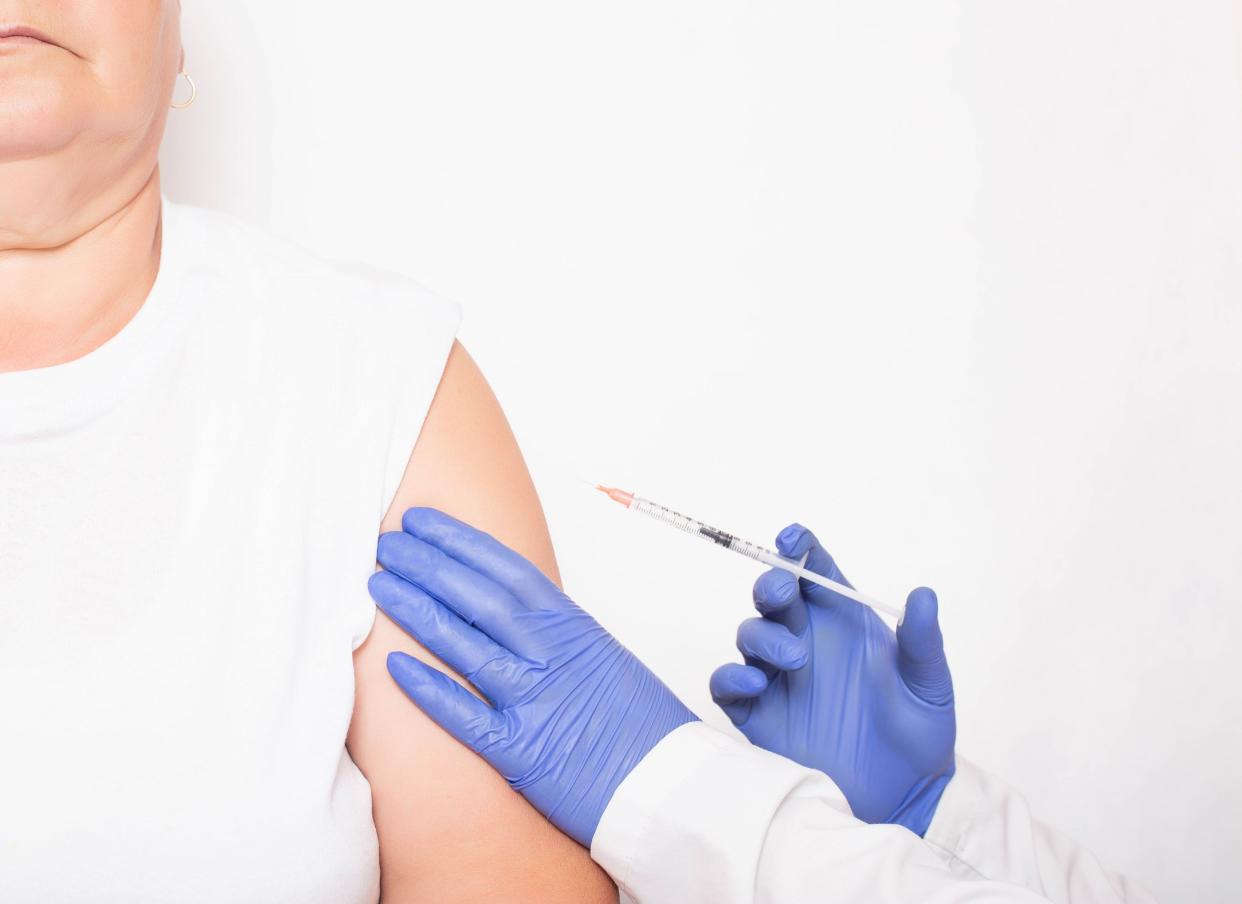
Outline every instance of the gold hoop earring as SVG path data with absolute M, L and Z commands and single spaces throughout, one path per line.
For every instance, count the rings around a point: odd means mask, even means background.
M 179 76 L 184 77 L 190 88 L 191 93 L 189 97 L 186 101 L 178 103 L 174 102 L 170 104 L 171 108 L 178 109 L 183 109 L 189 107 L 195 102 L 197 95 L 197 89 L 193 80 L 186 72 L 182 71 Z

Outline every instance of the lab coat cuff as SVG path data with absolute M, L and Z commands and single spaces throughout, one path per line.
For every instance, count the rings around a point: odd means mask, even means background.
M 770 821 L 785 799 L 812 774 L 828 786 L 827 801 L 848 816 L 850 811 L 843 794 L 821 775 L 698 721 L 681 726 L 668 735 L 640 762 L 618 788 L 603 815 L 592 842 L 591 855 L 629 895 L 642 902 L 646 891 L 675 887 L 697 876 L 713 875 L 712 884 L 730 888 L 751 887 Z
M 990 858 L 980 842 L 995 819 L 998 800 L 1003 799 L 1004 793 L 998 781 L 981 769 L 957 754 L 955 758 L 955 771 L 943 793 L 924 839 L 951 867 L 979 876 L 984 874 L 982 868 Z

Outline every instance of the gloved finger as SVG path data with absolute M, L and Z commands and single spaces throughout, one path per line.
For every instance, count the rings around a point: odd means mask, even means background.
M 465 745 L 481 755 L 503 773 L 514 765 L 509 762 L 506 724 L 501 714 L 480 700 L 446 675 L 405 653 L 391 652 L 387 659 L 388 670 L 402 690 L 435 722 Z
M 843 584 L 853 587 L 840 571 L 832 557 L 823 547 L 811 531 L 800 524 L 794 522 L 781 531 L 777 538 L 777 550 L 784 558 L 799 559 L 806 555 L 805 567 L 809 570 Z M 800 578 L 799 583 L 804 599 L 813 604 L 822 606 L 861 605 L 820 585 Z
M 899 672 L 906 686 L 920 699 L 932 705 L 947 705 L 953 702 L 952 682 L 943 645 L 943 639 L 938 620 L 938 602 L 935 593 L 930 588 L 920 587 L 909 593 L 904 614 L 896 630 L 899 656 L 898 661 Z
M 713 700 L 726 714 L 735 725 L 741 725 L 749 715 L 753 702 L 767 687 L 768 679 L 763 671 L 755 667 L 734 663 L 728 663 L 717 668 L 713 673 L 710 680 L 710 690 Z
M 788 630 L 785 626 L 763 618 L 751 618 L 741 623 L 737 635 L 737 646 L 749 664 L 770 668 L 779 671 L 789 671 L 799 669 L 806 664 L 808 657 L 807 648 L 803 641 Z
M 469 624 L 477 626 L 500 645 L 522 657 L 527 653 L 530 642 L 517 627 L 522 615 L 530 612 L 519 600 L 498 584 L 426 542 L 405 532 L 387 532 L 380 535 L 376 558 L 385 569 L 421 588 L 452 610 Z
M 401 523 L 404 531 L 434 546 L 449 556 L 485 576 L 507 590 L 531 608 L 558 608 L 569 602 L 557 587 L 531 562 L 490 535 L 433 508 L 413 507 L 404 513 Z
M 756 608 L 764 617 L 783 625 L 796 634 L 800 634 L 804 629 L 809 618 L 806 608 L 806 604 L 801 595 L 798 579 L 787 571 L 775 568 L 764 573 L 756 580 L 753 590 L 753 599 Z
M 497 706 L 505 707 L 520 689 L 519 683 L 525 673 L 524 662 L 502 648 L 482 632 L 471 626 L 420 588 L 386 571 L 378 571 L 368 581 L 369 592 L 376 603 L 394 622 L 468 681 Z

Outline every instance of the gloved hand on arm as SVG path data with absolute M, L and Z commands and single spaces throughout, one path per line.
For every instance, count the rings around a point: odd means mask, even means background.
M 401 687 L 435 722 L 482 756 L 560 829 L 587 847 L 615 790 L 644 756 L 673 729 L 698 718 L 643 664 L 527 560 L 488 535 L 434 509 L 414 508 L 404 514 L 401 531 L 382 534 L 377 557 L 384 569 L 370 578 L 370 593 L 384 612 L 487 697 L 485 703 L 443 673 L 412 657 L 394 651 L 387 660 L 390 672 Z
M 762 616 L 741 623 L 737 642 L 746 664 L 725 664 L 711 676 L 712 697 L 751 742 L 828 775 L 843 792 L 855 816 L 865 822 L 901 824 L 921 836 L 926 833 L 941 796 L 954 772 L 955 717 L 952 685 L 938 622 L 936 594 L 924 587 L 912 592 L 895 633 L 871 608 L 776 568 L 760 576 L 754 587 L 754 603 Z M 779 554 L 795 560 L 807 556 L 805 568 L 847 584 L 833 560 L 808 529 L 794 523 L 776 538 Z

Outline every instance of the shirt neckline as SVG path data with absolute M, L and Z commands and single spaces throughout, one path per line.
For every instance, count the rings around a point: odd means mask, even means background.
M 154 357 L 152 347 L 164 330 L 171 302 L 176 295 L 182 267 L 177 207 L 161 193 L 160 258 L 155 279 L 144 302 L 119 331 L 95 349 L 71 361 L 34 369 L 0 373 L 0 440 L 52 432 L 79 424 L 118 398 L 129 379 Z

